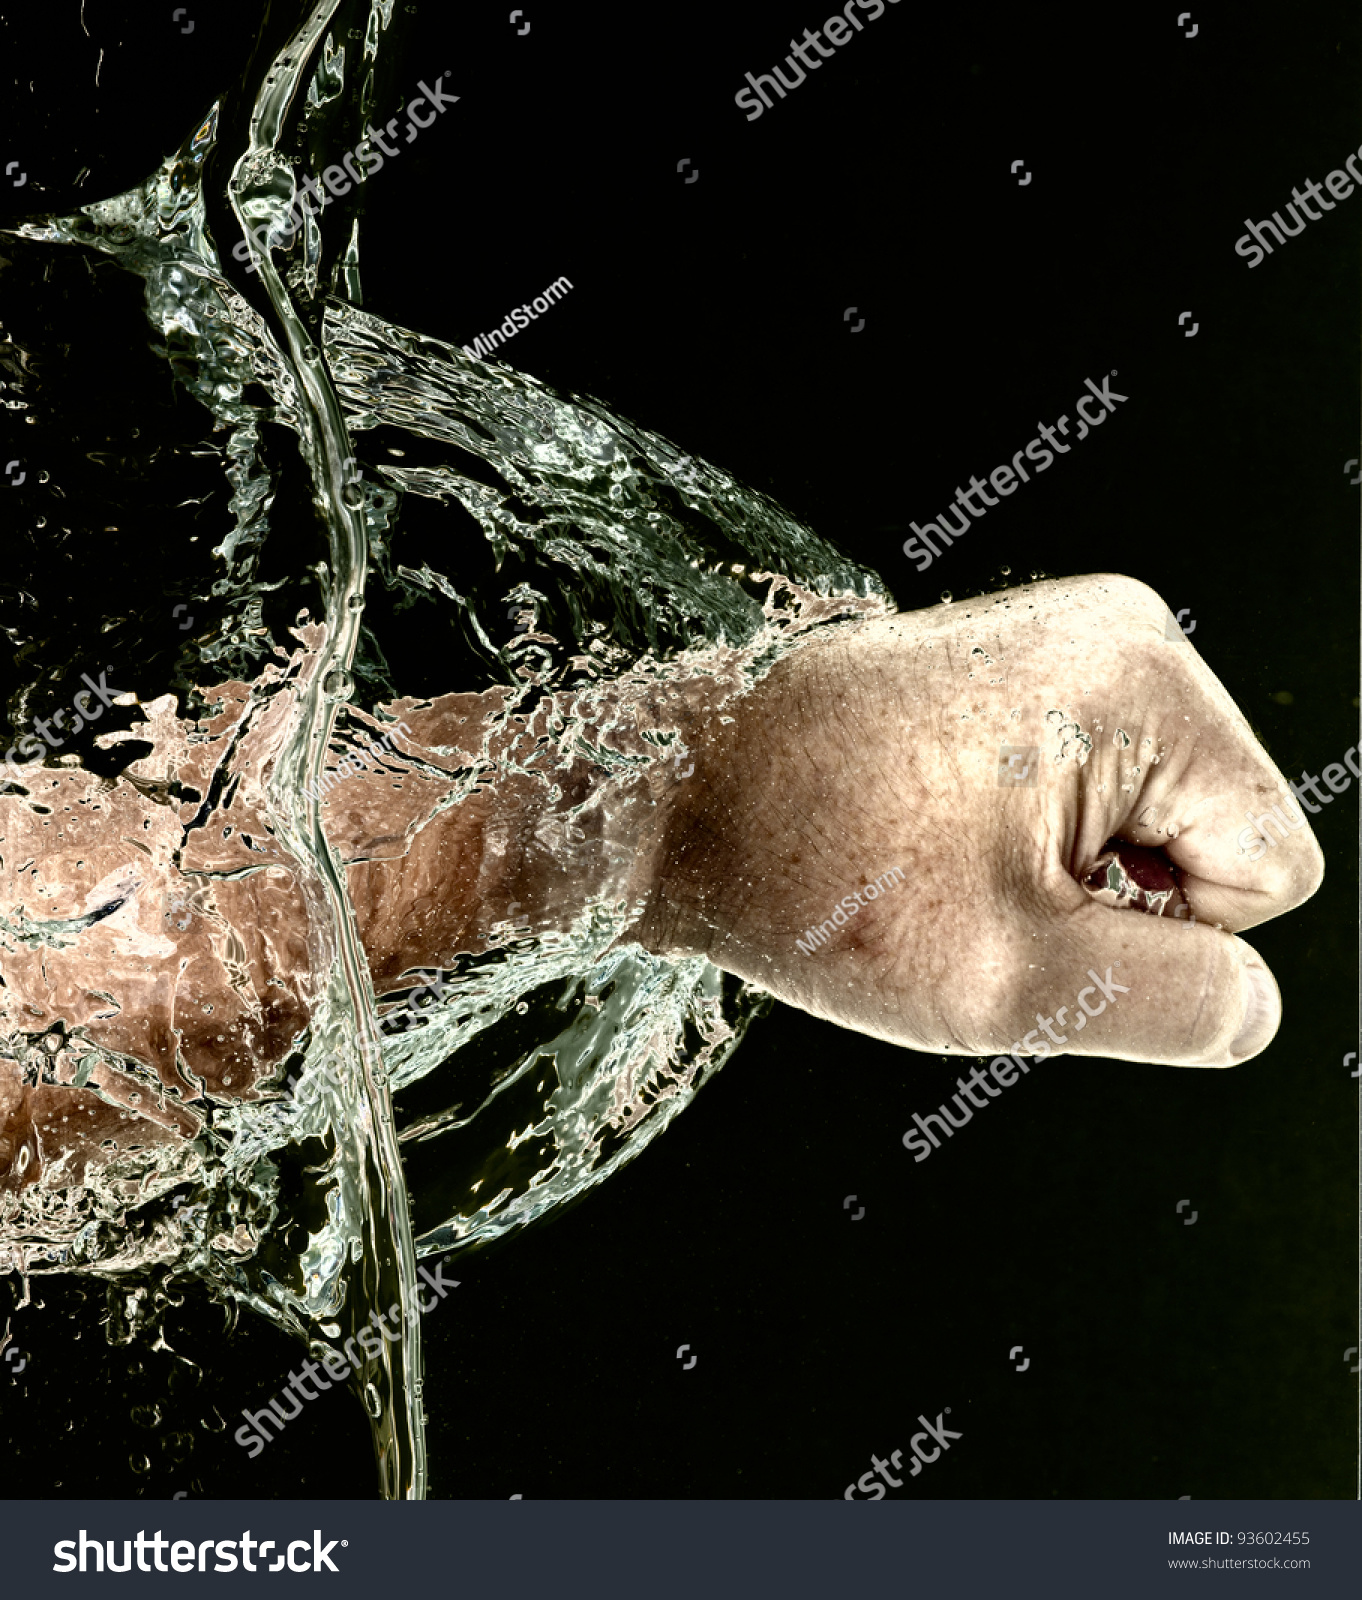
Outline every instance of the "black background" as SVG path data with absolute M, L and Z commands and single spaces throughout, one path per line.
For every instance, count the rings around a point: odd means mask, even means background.
M 833 8 L 788 3 L 739 15 L 712 3 L 670 10 L 528 3 L 521 37 L 502 3 L 419 8 L 395 82 L 444 81 L 462 100 L 370 184 L 362 255 L 366 306 L 401 325 L 464 343 L 565 274 L 574 291 L 503 353 L 559 389 L 588 394 L 748 480 L 878 572 L 906 609 L 1044 575 L 1116 570 L 1147 581 L 1197 624 L 1193 639 L 1288 777 L 1338 761 L 1357 740 L 1357 495 L 1359 194 L 1250 271 L 1234 240 L 1359 147 L 1359 35 L 1354 7 L 1197 6 L 1188 40 L 1173 8 L 893 6 L 754 124 L 732 96 Z M 1228 1074 L 1070 1058 L 1035 1071 L 930 1161 L 916 1165 L 900 1141 L 914 1111 L 935 1108 L 959 1069 L 777 1008 L 662 1141 L 572 1211 L 454 1269 L 462 1285 L 425 1323 L 433 1496 L 832 1496 L 948 1405 L 961 1442 L 897 1494 L 945 1497 L 1336 1497 L 1356 1493 L 1356 1233 L 1358 1084 L 1342 1061 L 1357 1042 L 1357 791 L 1351 788 L 1314 820 L 1329 871 L 1307 907 L 1250 935 L 1282 985 L 1286 1021 L 1268 1052 Z M 25 1372 L 0 1372 L 0 1487 L 11 1496 L 364 1496 L 375 1484 L 364 1415 L 348 1397 L 318 1400 L 255 1462 L 230 1440 L 241 1407 L 263 1406 L 300 1357 L 283 1335 L 191 1301 L 170 1317 L 167 1339 L 203 1368 L 199 1379 L 167 1352 L 107 1347 L 101 1287 L 53 1277 L 12 1321 Z M 0 164 L 19 159 L 28 193 L 0 186 L 0 222 L 118 192 L 146 176 L 238 79 L 254 39 L 245 7 L 190 4 L 187 37 L 162 6 L 126 14 L 89 1 L 83 11 L 1 21 L 6 73 Z M 141 285 L 105 264 L 94 301 L 79 251 L 52 249 L 51 299 L 0 303 L 7 329 L 46 330 L 48 379 L 68 405 L 68 455 L 129 426 L 207 436 L 208 416 L 172 388 L 139 307 Z M 166 553 L 154 528 L 44 546 L 29 498 L 2 516 L 6 550 L 44 605 L 99 626 Z M 973 474 L 986 476 L 1114 368 L 1117 413 L 918 576 L 900 545 Z M 165 612 L 186 578 L 163 565 Z

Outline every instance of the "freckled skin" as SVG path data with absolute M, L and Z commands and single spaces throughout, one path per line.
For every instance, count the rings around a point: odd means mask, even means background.
M 725 700 L 714 676 L 666 685 L 616 736 L 647 754 L 638 726 L 671 721 L 691 751 L 684 782 L 663 763 L 625 780 L 543 743 L 544 782 L 509 773 L 514 742 L 538 751 L 550 719 L 544 707 L 498 723 L 505 691 L 403 707 L 413 732 L 393 737 L 399 770 L 362 770 L 331 789 L 322 809 L 379 995 L 409 973 L 487 949 L 512 918 L 539 933 L 564 928 L 601 896 L 638 910 L 623 938 L 670 956 L 699 956 L 824 1019 L 917 1049 L 982 1055 L 1006 1052 L 1098 975 L 1118 966 L 1126 991 L 1059 1051 L 1179 1065 L 1227 1065 L 1261 1052 L 1280 1023 L 1280 1001 L 1259 957 L 1235 934 L 1296 907 L 1319 887 L 1323 860 L 1307 825 L 1254 861 L 1238 843 L 1245 807 L 1285 785 L 1230 698 L 1186 640 L 1168 641 L 1163 600 L 1131 579 L 1096 575 L 819 632 L 746 693 Z M 0 1194 L 38 1182 L 66 1154 L 65 1183 L 127 1146 L 192 1139 L 198 1127 L 198 1084 L 220 1101 L 254 1094 L 308 1025 L 321 971 L 310 900 L 264 818 L 242 809 L 184 835 L 196 807 L 174 808 L 143 782 L 72 799 L 89 775 L 42 773 L 43 815 L 13 796 L 4 802 L 9 901 L 49 919 L 77 916 L 118 889 L 121 907 L 63 949 L 11 945 L 0 954 L 8 1029 L 42 1033 L 57 1017 L 153 1068 L 170 1094 L 159 1098 L 128 1072 L 101 1079 L 128 1116 L 74 1085 L 75 1053 L 62 1050 L 42 1084 L 24 1081 L 17 1062 L 0 1061 Z M 1081 882 L 1114 840 L 1135 883 L 1155 892 L 1175 881 L 1185 920 L 1102 906 Z M 180 748 L 201 794 L 251 693 L 242 685 L 205 740 Z M 882 886 L 808 955 L 795 942 L 871 881 Z M 191 908 L 185 893 L 185 839 L 199 852 L 198 871 L 234 872 Z M 1002 746 L 1039 751 L 1034 783 L 1008 782 Z M 457 804 L 441 806 L 457 773 L 478 770 L 478 787 Z M 1263 974 L 1256 1003 L 1244 975 Z
M 1321 852 L 1307 828 L 1255 863 L 1237 843 L 1245 805 L 1263 784 L 1276 792 L 1284 782 L 1226 692 L 1188 643 L 1166 638 L 1167 605 L 1150 589 L 1128 578 L 1097 576 L 1032 586 L 837 631 L 784 660 L 740 705 L 733 725 L 711 727 L 697 745 L 696 776 L 673 823 L 655 896 L 637 931 L 649 949 L 698 954 L 817 1015 L 913 1048 L 967 1054 L 1004 1052 L 1088 982 L 1116 962 L 1131 990 L 1060 1050 L 1180 1065 L 1228 1065 L 1261 1052 L 1280 1023 L 1280 1002 L 1261 958 L 1233 934 L 1288 911 L 1313 894 L 1323 876 Z M 1121 840 L 1136 878 L 1177 882 L 1196 924 L 1099 905 L 1079 881 L 1112 839 Z M 811 956 L 794 947 L 801 929 L 825 920 L 844 893 L 893 864 L 908 880 L 862 910 Z M 1000 779 L 1000 746 L 1038 748 L 1040 767 L 1031 786 Z

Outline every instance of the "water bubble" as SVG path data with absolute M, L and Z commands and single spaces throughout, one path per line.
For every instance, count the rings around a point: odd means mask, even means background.
M 941 592 L 940 600 L 943 605 L 948 605 L 953 603 L 953 595 L 951 591 L 947 590 Z
M 363 489 L 357 483 L 349 482 L 344 485 L 341 492 L 341 501 L 350 508 L 357 508 L 364 503 L 365 497 Z
M 323 680 L 323 693 L 331 700 L 346 700 L 352 695 L 354 688 L 354 681 L 350 672 L 341 666 L 330 670 Z
M 144 1453 L 130 1455 L 129 1462 L 132 1471 L 139 1475 L 145 1475 L 150 1469 L 151 1464 L 148 1456 Z
M 1001 575 L 1005 577 L 1010 576 L 1012 570 L 1009 565 L 1005 565 L 1000 568 Z
M 364 1390 L 364 1401 L 366 1409 L 373 1418 L 377 1419 L 381 1417 L 383 1413 L 382 1401 L 377 1389 L 373 1383 L 367 1383 Z
M 181 1394 L 198 1386 L 202 1379 L 202 1370 L 198 1365 L 183 1359 L 172 1369 L 167 1386 L 176 1394 Z
M 362 594 L 352 594 L 347 601 L 347 609 L 353 612 L 357 612 L 363 609 L 364 605 L 364 598 Z

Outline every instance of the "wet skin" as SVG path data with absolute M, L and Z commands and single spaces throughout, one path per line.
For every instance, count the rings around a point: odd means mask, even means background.
M 690 749 L 681 782 L 664 762 L 624 781 L 548 742 L 538 777 L 523 770 L 551 724 L 544 704 L 506 721 L 504 690 L 401 707 L 414 733 L 393 738 L 400 760 L 346 779 L 321 802 L 324 826 L 343 869 L 377 993 L 503 939 L 511 922 L 535 933 L 568 928 L 590 900 L 611 899 L 633 914 L 624 937 L 660 954 L 700 955 L 818 1017 L 917 1049 L 976 1055 L 1006 1053 L 1038 1028 L 1051 1051 L 1186 1066 L 1232 1065 L 1264 1050 L 1281 1022 L 1277 985 L 1241 932 L 1298 906 L 1320 886 L 1323 858 L 1307 825 L 1256 858 L 1240 842 L 1246 810 L 1264 811 L 1285 785 L 1236 706 L 1188 642 L 1167 639 L 1165 602 L 1133 579 L 1098 576 L 1046 583 L 816 634 L 743 695 L 702 677 L 658 691 L 644 721 L 673 720 Z M 87 774 L 33 770 L 46 821 L 13 795 L 3 802 L 10 901 L 46 918 L 77 916 L 136 878 L 124 904 L 61 947 L 4 951 L 6 1026 L 32 1034 L 61 1023 L 151 1066 L 170 1093 L 163 1101 L 115 1071 L 104 1085 L 129 1115 L 74 1084 L 63 1054 L 57 1084 L 26 1080 L 17 1062 L 0 1062 L 0 1193 L 30 1184 L 65 1154 L 67 1183 L 123 1145 L 192 1137 L 203 1101 L 259 1093 L 305 1029 L 318 993 L 317 910 L 265 819 L 234 798 L 230 826 L 197 829 L 200 870 L 261 869 L 214 885 L 209 902 L 178 912 L 186 817 L 124 779 L 93 808 L 76 804 Z M 1148 853 L 1131 867 L 1153 886 L 1172 878 L 1192 915 L 1176 921 L 1100 903 L 1081 882 L 1114 839 Z M 1077 1025 L 1076 996 L 1108 973 L 1110 1003 Z M 1008 765 L 1002 749 L 1036 752 L 1034 782 L 1010 781 L 1031 760 Z M 453 806 L 438 801 L 472 765 L 478 784 Z M 224 759 L 237 706 L 217 729 Z M 32 880 L 14 874 L 24 856 L 39 861 Z M 212 765 L 211 740 L 192 759 Z

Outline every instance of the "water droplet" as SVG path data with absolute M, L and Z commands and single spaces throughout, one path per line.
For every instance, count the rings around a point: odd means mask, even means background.
M 947 590 L 941 592 L 940 600 L 942 604 L 947 605 L 953 603 L 953 595 L 951 591 Z
M 150 1469 L 150 1460 L 145 1453 L 131 1455 L 129 1459 L 129 1464 L 133 1472 L 139 1475 L 145 1475 Z
M 1011 568 L 1009 565 L 1005 565 L 1000 568 L 1000 572 L 1002 576 L 1006 577 L 1011 575 Z
M 323 680 L 323 692 L 330 700 L 347 700 L 353 692 L 354 686 L 353 677 L 347 669 L 338 667 L 328 672 Z
M 1113 744 L 1119 748 L 1129 748 L 1132 742 L 1128 735 L 1125 734 L 1123 730 L 1118 727 L 1115 731 L 1113 738 Z
M 377 1389 L 373 1383 L 367 1383 L 364 1390 L 364 1401 L 366 1409 L 373 1418 L 377 1419 L 381 1417 L 383 1413 L 382 1401 Z
M 350 481 L 344 485 L 341 492 L 341 500 L 347 507 L 356 508 L 363 504 L 365 500 L 364 492 L 360 485 Z

